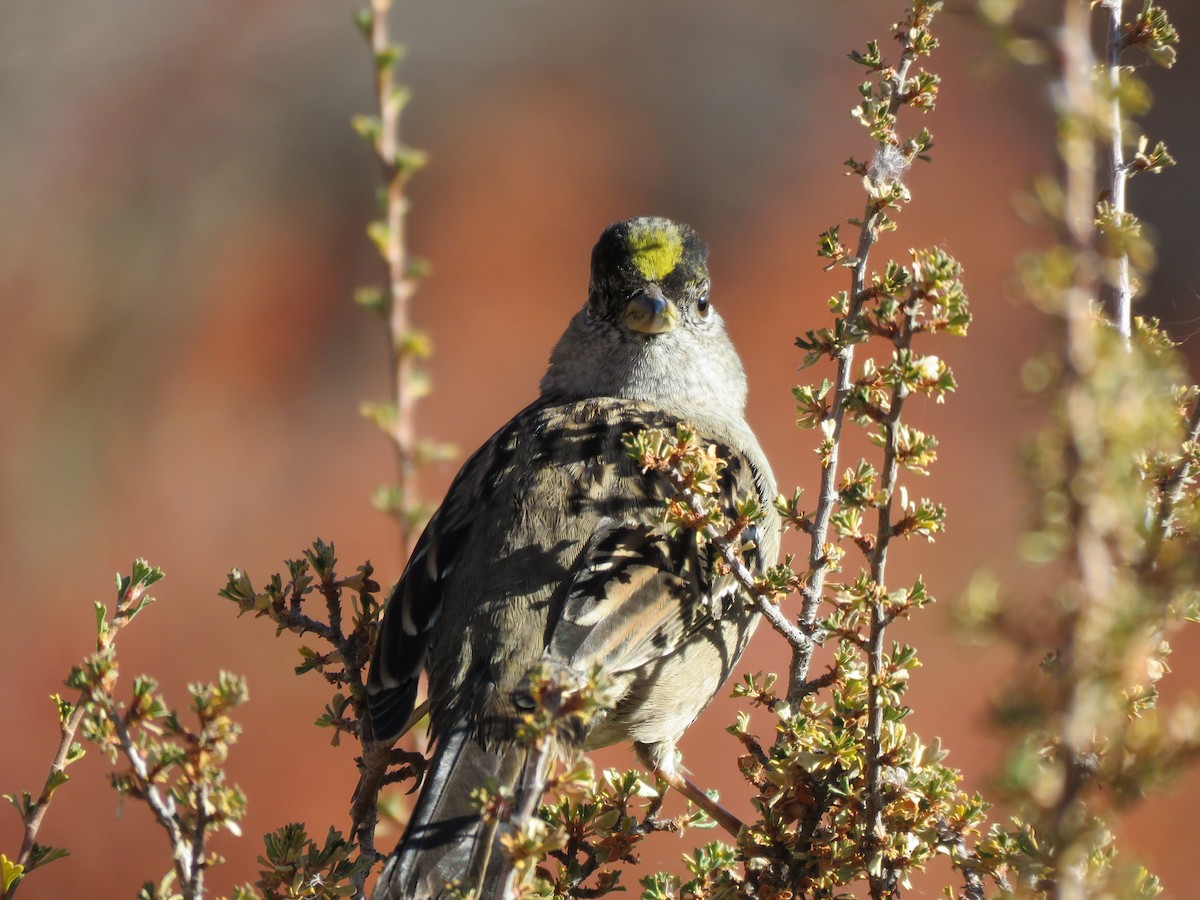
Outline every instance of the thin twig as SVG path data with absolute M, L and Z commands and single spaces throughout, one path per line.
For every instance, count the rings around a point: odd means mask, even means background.
M 1164 542 L 1170 533 L 1176 508 L 1183 495 L 1186 484 L 1197 473 L 1186 454 L 1176 465 L 1160 488 L 1159 504 L 1147 538 L 1143 556 L 1136 569 L 1139 574 L 1146 574 L 1155 564 Z M 1200 397 L 1196 398 L 1188 422 L 1184 445 L 1200 443 Z
M 209 819 L 208 811 L 209 795 L 207 782 L 202 779 L 198 782 L 195 805 L 196 811 L 196 818 L 190 843 L 191 849 L 191 865 L 192 881 L 183 888 L 185 897 L 203 898 L 204 894 L 205 850 L 206 836 Z
M 710 523 L 698 531 L 718 552 L 729 568 L 732 575 L 753 600 L 757 609 L 788 642 L 795 654 L 801 652 L 812 643 L 808 635 L 786 618 L 777 604 L 764 594 L 763 590 L 740 556 L 738 543 L 720 532 Z M 671 467 L 662 470 L 671 482 L 679 498 L 684 501 L 697 520 L 702 520 L 706 517 L 703 498 L 691 488 L 682 474 Z
M 985 900 L 985 882 L 977 870 L 968 864 L 964 864 L 966 858 L 976 862 L 978 858 L 973 850 L 969 849 L 963 836 L 959 833 L 951 844 L 952 854 L 959 864 L 959 868 L 963 878 L 963 891 L 958 896 L 957 900 Z M 1007 890 L 1007 883 L 1001 883 L 1002 889 Z
M 527 748 L 527 755 L 521 774 L 519 785 L 520 794 L 519 803 L 510 820 L 509 826 L 519 834 L 523 833 L 536 816 L 539 804 L 548 787 L 549 768 L 554 755 L 550 739 L 545 739 Z M 501 878 L 502 890 L 499 900 L 516 900 L 518 885 L 518 873 L 512 859 L 505 855 Z
M 892 513 L 899 472 L 897 453 L 897 427 L 908 390 L 902 382 L 893 387 L 888 414 L 884 423 L 884 453 L 879 493 L 884 498 L 878 509 L 878 520 L 874 545 L 870 559 L 871 580 L 878 589 L 871 602 L 871 619 L 867 645 L 868 673 L 868 722 L 865 736 L 866 752 L 866 792 L 865 803 L 867 834 L 883 836 L 882 759 L 881 741 L 883 718 L 883 705 L 879 698 L 880 682 L 884 672 L 884 635 L 892 617 L 887 614 L 878 591 L 886 582 L 887 551 L 893 534 Z M 869 876 L 871 897 L 876 898 L 891 897 L 895 887 L 895 871 L 885 863 L 881 875 Z M 897 350 L 910 346 L 913 339 L 911 302 L 895 342 Z
M 391 41 L 388 18 L 393 0 L 369 0 L 369 19 L 362 24 L 372 54 L 378 122 L 370 140 L 381 167 L 383 187 L 383 229 L 376 241 L 386 269 L 387 288 L 382 308 L 386 314 L 390 380 L 391 413 L 383 427 L 393 445 L 397 469 L 395 506 L 391 509 L 399 525 L 400 559 L 409 558 L 418 522 L 418 448 L 415 424 L 415 406 L 419 397 L 410 308 L 415 285 L 406 239 L 407 179 L 416 166 L 415 155 L 402 144 L 399 122 L 406 97 L 395 79 L 395 69 L 401 50 Z M 358 736 L 364 750 L 358 761 L 360 776 L 351 807 L 351 828 L 363 856 L 373 864 L 358 869 L 352 879 L 358 896 L 362 896 L 371 867 L 381 857 L 375 846 L 374 834 L 378 819 L 378 794 L 383 785 L 397 781 L 387 773 L 395 758 L 389 747 L 376 744 L 371 735 L 360 727 Z M 354 697 L 364 697 L 362 671 L 365 660 L 346 654 L 346 674 Z M 340 622 L 340 604 L 327 594 L 331 627 L 339 649 L 346 649 Z M 357 717 L 360 725 L 366 720 L 360 704 Z
M 48 809 L 54 789 L 53 785 L 66 767 L 66 761 L 76 733 L 85 714 L 87 701 L 86 692 L 81 692 L 80 697 L 66 721 L 61 725 L 61 739 L 43 788 L 34 806 L 25 820 L 24 836 L 16 864 L 27 870 L 40 826 Z M 18 880 L 3 895 L 4 900 L 12 900 L 22 882 Z
M 350 879 L 355 889 L 355 896 L 364 896 L 366 881 L 375 864 L 381 857 L 375 845 L 374 836 L 378 821 L 378 795 L 384 784 L 390 763 L 390 749 L 385 745 L 373 743 L 365 746 L 359 763 L 360 777 L 353 796 L 351 811 L 351 837 L 358 843 L 361 856 L 371 862 L 370 866 L 361 866 Z
M 370 0 L 371 22 L 369 41 L 375 63 L 375 85 L 380 127 L 375 147 L 382 168 L 385 197 L 386 240 L 380 246 L 386 268 L 389 357 L 394 415 L 386 430 L 394 445 L 401 507 L 396 512 L 400 528 L 401 558 L 406 559 L 410 553 L 415 522 L 408 513 L 417 507 L 417 454 L 415 424 L 414 356 L 404 346 L 410 334 L 410 300 L 416 286 L 410 274 L 406 240 L 406 179 L 401 158 L 400 117 L 403 101 L 396 88 L 394 65 L 382 63 L 394 50 L 389 31 L 388 14 L 393 0 Z
M 124 754 L 131 766 L 131 771 L 135 778 L 139 797 L 146 802 L 155 818 L 167 833 L 172 847 L 173 865 L 186 900 L 199 900 L 200 896 L 189 889 L 194 887 L 192 864 L 195 851 L 188 837 L 184 833 L 176 814 L 175 802 L 169 795 L 164 797 L 153 782 L 145 760 L 134 743 L 124 719 L 117 713 L 115 700 L 110 697 L 104 705 L 106 714 L 114 729 Z M 199 850 L 202 857 L 203 851 L 202 846 Z

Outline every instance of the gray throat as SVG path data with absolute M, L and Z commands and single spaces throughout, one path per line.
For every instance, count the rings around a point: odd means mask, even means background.
M 577 399 L 586 397 L 609 396 L 643 402 L 698 425 L 713 426 L 731 436 L 749 433 L 744 421 L 747 386 L 741 363 L 715 311 L 701 327 L 683 325 L 666 334 L 648 336 L 626 332 L 608 323 L 593 321 L 583 309 L 572 321 L 552 352 L 549 368 L 540 385 L 543 398 Z

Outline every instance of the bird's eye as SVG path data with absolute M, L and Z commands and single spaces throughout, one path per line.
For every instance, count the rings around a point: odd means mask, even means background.
M 710 303 L 708 293 L 706 292 L 698 297 L 696 301 L 696 309 L 703 318 L 708 316 L 710 309 Z

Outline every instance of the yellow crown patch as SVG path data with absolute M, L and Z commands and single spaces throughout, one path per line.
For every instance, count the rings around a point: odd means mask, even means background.
M 682 259 L 684 249 L 682 238 L 678 229 L 671 223 L 660 224 L 654 223 L 632 228 L 629 233 L 627 244 L 630 260 L 643 276 L 649 281 L 660 281 L 672 272 Z

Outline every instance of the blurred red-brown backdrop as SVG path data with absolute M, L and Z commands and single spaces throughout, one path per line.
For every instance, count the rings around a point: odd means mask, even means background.
M 388 444 L 357 412 L 359 400 L 386 394 L 384 342 L 377 323 L 351 303 L 352 289 L 379 274 L 363 225 L 373 215 L 374 164 L 347 120 L 372 105 L 368 61 L 344 3 L 116 0 L 9 0 L 0 11 L 0 302 L 7 338 L 0 359 L 0 544 L 9 581 L 1 624 L 5 723 L 0 749 L 0 789 L 38 791 L 58 735 L 48 696 L 92 641 L 91 600 L 111 598 L 111 574 L 143 555 L 167 571 L 155 606 L 121 638 L 123 673 L 153 672 L 179 704 L 186 684 L 228 669 L 248 675 L 252 696 L 229 770 L 251 797 L 244 838 L 215 841 L 229 860 L 209 881 L 216 894 L 253 877 L 259 834 L 288 821 L 344 827 L 354 768 L 311 724 L 329 695 L 316 678 L 294 678 L 295 646 L 215 596 L 230 566 L 263 578 L 318 537 L 335 541 L 346 568 L 370 558 L 385 585 L 401 571 L 394 527 L 366 504 L 372 489 L 392 476 Z M 637 214 L 666 214 L 692 223 L 710 243 L 715 295 L 750 371 L 751 416 L 784 487 L 814 485 L 811 436 L 795 431 L 789 388 L 801 378 L 791 337 L 826 321 L 825 301 L 846 279 L 823 273 L 814 252 L 817 232 L 858 212 L 861 196 L 840 161 L 870 151 L 848 114 L 860 74 L 844 54 L 886 31 L 901 2 L 735 6 L 717 1 L 591 4 L 442 2 L 397 8 L 395 28 L 412 52 L 401 71 L 417 96 L 405 117 L 405 136 L 433 157 L 412 187 L 411 250 L 431 261 L 434 275 L 416 295 L 415 318 L 435 339 L 434 397 L 419 408 L 422 434 L 471 450 L 532 396 L 551 344 L 584 295 L 589 246 L 606 223 Z M 913 728 L 945 742 L 971 788 L 984 788 L 1003 749 L 984 721 L 989 691 L 1005 670 L 1002 654 L 960 645 L 947 631 L 947 606 L 981 566 L 1021 582 L 1012 551 L 1025 502 L 1014 459 L 1034 412 L 1019 390 L 1020 363 L 1044 338 L 1042 322 L 1011 296 L 1012 257 L 1042 239 L 1013 213 L 1013 196 L 1052 161 L 1045 89 L 1034 74 L 995 66 L 986 37 L 947 15 L 932 68 L 945 77 L 940 106 L 928 123 L 936 137 L 935 164 L 912 172 L 913 205 L 883 252 L 939 242 L 964 262 L 976 320 L 969 342 L 940 341 L 936 351 L 955 365 L 960 393 L 920 417 L 941 438 L 942 460 L 919 490 L 950 506 L 950 532 L 934 546 L 905 546 L 893 569 L 897 584 L 921 571 L 944 603 L 903 630 L 926 663 L 912 683 Z M 168 867 L 166 843 L 136 803 L 120 808 L 93 753 L 54 802 L 40 838 L 73 852 L 23 885 L 24 898 L 125 898 Z M 1200 141 L 1185 89 L 1198 75 L 1186 42 L 1180 71 L 1149 75 L 1161 96 L 1149 128 L 1171 144 L 1183 167 L 1133 184 L 1133 204 L 1160 231 L 1162 264 L 1145 305 L 1188 339 L 1200 318 L 1200 265 L 1185 227 L 1200 178 Z M 1128 817 L 1121 839 L 1185 898 L 1200 780 L 1193 774 Z M 685 763 L 743 813 L 748 805 L 731 768 L 730 705 L 720 700 L 684 740 Z M 1187 694 L 1200 672 L 1195 636 L 1177 639 L 1169 695 Z M 746 669 L 783 669 L 782 645 L 763 629 L 744 659 Z M 661 835 L 645 858 L 672 868 L 689 844 Z M 1185 38 L 1200 31 L 1200 10 L 1178 2 L 1171 11 Z M 0 812 L 0 848 L 13 855 L 20 841 L 16 815 Z M 424 492 L 439 498 L 455 468 L 447 463 L 424 474 Z M 913 893 L 937 894 L 938 878 Z

